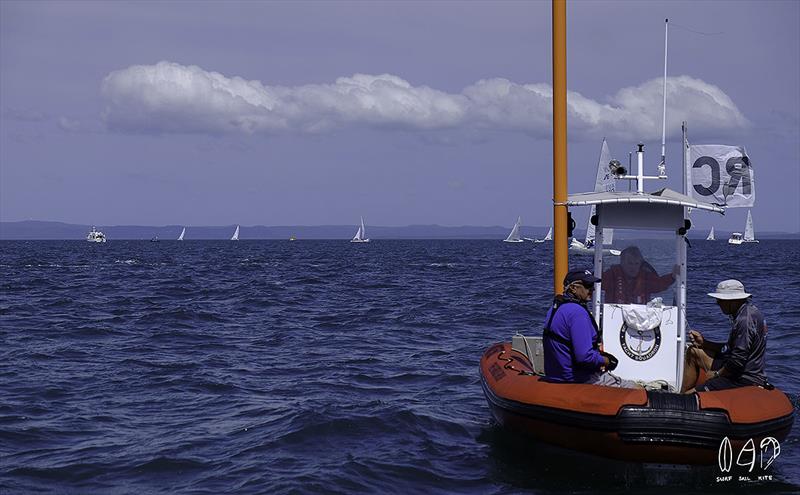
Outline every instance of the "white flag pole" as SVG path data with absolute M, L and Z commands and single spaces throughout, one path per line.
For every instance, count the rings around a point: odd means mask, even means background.
M 688 168 L 690 159 L 688 155 L 689 151 L 688 141 L 687 136 L 687 125 L 686 121 L 682 121 L 682 142 L 683 152 L 682 156 L 683 168 L 683 194 L 688 196 L 688 182 L 689 172 Z

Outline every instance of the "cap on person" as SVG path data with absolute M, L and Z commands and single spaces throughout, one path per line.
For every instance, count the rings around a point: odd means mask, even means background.
M 590 284 L 599 283 L 601 280 L 593 275 L 592 271 L 588 269 L 579 269 L 577 270 L 573 270 L 568 272 L 564 279 L 564 286 L 567 286 L 573 283 L 578 281 Z
M 740 281 L 733 279 L 728 279 L 717 284 L 716 291 L 708 294 L 710 296 L 717 299 L 726 300 L 736 300 L 745 299 L 752 296 L 750 294 L 745 292 L 745 289 L 743 285 Z

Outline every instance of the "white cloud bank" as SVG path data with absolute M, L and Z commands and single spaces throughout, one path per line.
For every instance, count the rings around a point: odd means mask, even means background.
M 551 134 L 552 87 L 548 84 L 519 84 L 500 78 L 479 81 L 457 94 L 450 94 L 425 86 L 414 86 L 397 76 L 357 74 L 337 79 L 334 84 L 312 84 L 294 87 L 269 86 L 237 77 L 229 77 L 197 67 L 162 61 L 154 65 L 138 65 L 112 72 L 102 82 L 106 124 L 113 130 L 146 133 L 247 133 L 318 132 L 350 127 L 377 127 L 413 130 L 482 129 L 521 131 L 545 138 Z M 655 139 L 661 136 L 662 79 L 654 79 L 634 87 L 623 88 L 604 102 L 595 101 L 575 92 L 568 93 L 570 133 L 600 132 L 605 135 L 637 139 Z M 680 121 L 687 120 L 695 131 L 730 131 L 748 127 L 748 122 L 730 98 L 718 87 L 688 76 L 668 78 L 668 118 L 672 134 Z

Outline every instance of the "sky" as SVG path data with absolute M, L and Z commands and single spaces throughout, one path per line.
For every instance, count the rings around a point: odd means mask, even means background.
M 414 224 L 509 226 L 521 215 L 524 225 L 548 226 L 552 217 L 551 2 L 389 2 L 212 2 L 25 2 L 0 1 L 0 221 L 44 220 L 103 225 L 355 225 L 363 214 L 367 225 L 398 226 Z M 792 1 L 571 1 L 567 8 L 569 192 L 592 190 L 602 138 L 607 138 L 612 155 L 625 163 L 638 142 L 646 144 L 645 172 L 653 175 L 660 160 L 664 19 L 670 18 L 667 119 L 667 181 L 646 187 L 682 189 L 680 121 L 687 121 L 690 143 L 745 146 L 755 171 L 756 201 L 753 211 L 756 230 L 800 232 L 800 2 Z M 747 210 L 739 207 L 725 213 L 692 215 L 696 229 L 743 230 Z M 589 213 L 576 208 L 579 223 Z

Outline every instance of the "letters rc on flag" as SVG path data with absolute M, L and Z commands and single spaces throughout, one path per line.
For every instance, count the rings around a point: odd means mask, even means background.
M 743 146 L 711 145 L 690 145 L 689 150 L 689 158 L 686 170 L 688 193 L 693 198 L 701 201 L 731 208 L 736 207 L 753 207 L 755 200 L 755 186 L 754 175 L 750 160 Z

